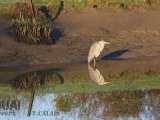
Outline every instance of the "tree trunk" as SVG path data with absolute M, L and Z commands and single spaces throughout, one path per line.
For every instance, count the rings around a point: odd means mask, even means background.
M 33 0 L 29 0 L 28 3 L 29 1 L 29 5 L 31 9 L 32 14 L 32 18 L 36 20 L 35 11 L 33 3 Z

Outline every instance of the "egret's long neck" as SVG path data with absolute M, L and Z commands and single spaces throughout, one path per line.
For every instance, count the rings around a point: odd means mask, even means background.
M 98 42 L 100 46 L 100 49 L 101 53 L 104 48 L 104 44 L 100 42 Z

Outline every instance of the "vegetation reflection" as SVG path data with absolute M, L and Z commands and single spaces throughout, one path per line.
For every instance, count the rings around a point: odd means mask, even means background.
M 148 113 L 148 115 L 152 116 L 153 115 L 158 117 L 158 113 L 160 112 L 160 109 L 157 109 L 160 104 L 159 99 L 160 101 L 160 91 L 158 90 L 146 90 L 142 91 L 129 91 L 125 92 L 121 91 L 105 92 L 87 93 L 77 93 L 61 95 L 57 97 L 56 102 L 56 109 L 62 112 L 71 112 L 75 111 L 81 116 L 88 116 L 91 118 L 88 119 L 93 119 L 92 117 L 95 116 L 102 118 L 110 117 L 111 118 L 125 117 L 129 118 L 130 117 L 139 118 L 141 113 L 143 113 L 146 117 Z

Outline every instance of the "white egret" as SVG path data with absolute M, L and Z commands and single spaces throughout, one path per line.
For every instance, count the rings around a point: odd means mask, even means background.
M 88 63 L 89 65 L 92 60 L 94 61 L 94 68 L 96 64 L 96 59 L 100 54 L 103 50 L 104 49 L 104 45 L 110 44 L 112 43 L 106 42 L 103 40 L 99 40 L 101 41 L 95 42 L 93 43 L 90 48 L 88 56 Z

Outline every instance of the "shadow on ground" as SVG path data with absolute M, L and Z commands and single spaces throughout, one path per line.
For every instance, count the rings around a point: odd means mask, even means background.
M 63 30 L 56 28 L 52 30 L 54 31 L 51 32 L 51 37 L 53 41 L 54 45 L 57 41 L 58 40 L 62 37 L 64 37 L 64 33 Z
M 121 58 L 119 58 L 119 57 L 127 52 L 131 51 L 129 49 L 125 49 L 123 50 L 118 50 L 108 54 L 102 57 L 101 60 L 125 60 Z
M 44 13 L 47 19 L 48 19 L 48 23 L 49 22 L 56 20 L 61 13 L 63 9 L 64 4 L 63 1 L 60 1 L 60 4 L 57 11 L 55 16 L 53 18 L 49 11 L 47 7 L 46 6 L 42 6 L 38 9 L 43 13 Z M 54 28 L 51 33 L 51 37 L 54 44 L 58 41 L 56 40 L 60 40 L 58 39 L 64 36 L 63 31 L 63 30 L 56 28 Z
M 45 14 L 46 18 L 51 20 L 52 18 L 52 17 L 49 12 L 48 8 L 45 6 L 41 6 L 39 9 L 41 12 Z
M 47 7 L 48 6 L 42 6 L 38 9 L 43 13 L 44 13 L 46 17 L 49 21 L 53 21 L 56 20 L 63 10 L 64 5 L 63 1 L 60 1 L 60 4 L 56 13 L 54 17 L 53 18 L 49 11 Z

